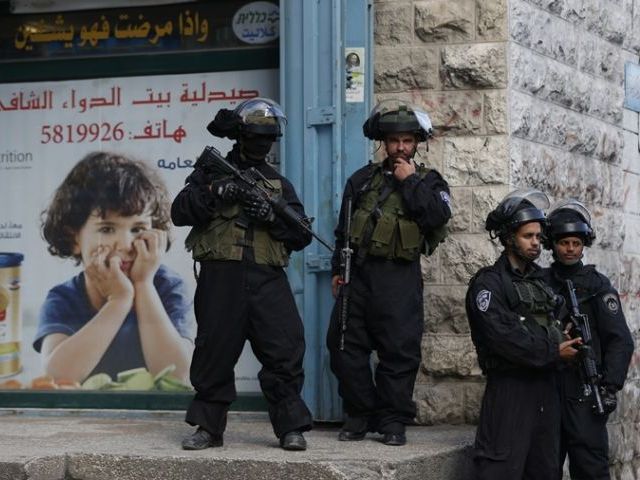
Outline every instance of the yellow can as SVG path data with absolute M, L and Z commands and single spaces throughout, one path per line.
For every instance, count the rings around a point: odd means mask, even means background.
M 21 369 L 20 353 L 21 343 L 21 332 L 22 324 L 20 302 L 20 274 L 21 266 L 24 256 L 19 253 L 12 253 L 0 252 L 0 377 L 7 377 L 19 373 Z

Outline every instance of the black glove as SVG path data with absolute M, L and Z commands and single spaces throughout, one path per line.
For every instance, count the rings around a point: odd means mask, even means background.
M 217 196 L 221 198 L 223 202 L 228 203 L 234 203 L 238 201 L 241 197 L 242 193 L 242 189 L 238 185 L 232 181 L 227 181 L 218 184 L 214 183 L 212 188 Z
M 244 210 L 247 216 L 255 221 L 262 223 L 272 223 L 275 219 L 275 214 L 272 207 L 268 201 L 255 194 L 254 195 L 248 194 L 242 201 Z
M 202 169 L 196 167 L 193 172 L 186 178 L 186 183 L 193 185 L 201 185 L 206 186 L 211 183 L 211 175 L 207 173 Z
M 600 395 L 605 416 L 613 412 L 617 407 L 616 389 L 604 385 L 599 387 Z

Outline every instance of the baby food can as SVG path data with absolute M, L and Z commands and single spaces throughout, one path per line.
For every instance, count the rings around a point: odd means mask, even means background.
M 24 256 L 19 253 L 12 253 L 0 252 L 0 377 L 7 377 L 19 373 L 21 369 L 20 353 L 21 341 L 21 330 L 22 324 L 20 302 L 20 269 Z

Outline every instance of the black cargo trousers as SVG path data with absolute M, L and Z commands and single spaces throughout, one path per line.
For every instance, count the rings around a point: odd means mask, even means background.
M 227 414 L 230 405 L 236 398 L 234 368 L 242 352 L 246 339 L 250 342 L 253 351 L 262 366 L 258 376 L 263 393 L 269 405 L 269 414 L 275 435 L 279 438 L 292 430 L 309 431 L 312 425 L 311 414 L 300 395 L 304 381 L 303 360 L 305 345 L 303 326 L 284 270 L 280 267 L 256 264 L 250 261 L 203 261 L 201 267 L 194 302 L 198 330 L 190 373 L 191 382 L 197 392 L 186 413 L 186 422 L 201 427 L 213 434 L 220 434 L 225 430 Z
M 421 359 L 421 343 L 423 328 L 423 286 L 419 261 L 396 261 L 368 256 L 362 265 L 354 269 L 350 287 L 349 313 L 344 340 L 344 350 L 340 350 L 341 325 L 339 296 L 333 309 L 327 336 L 327 344 L 330 354 L 331 368 L 338 380 L 345 413 L 350 417 L 365 417 L 369 419 L 370 430 L 382 433 L 404 433 L 406 424 L 413 424 L 416 411 L 415 404 L 412 399 L 415 381 Z M 373 373 L 371 366 L 371 353 L 375 350 L 379 361 Z

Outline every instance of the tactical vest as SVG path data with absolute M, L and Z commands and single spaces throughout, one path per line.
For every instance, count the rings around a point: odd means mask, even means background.
M 548 337 L 554 339 L 560 344 L 563 340 L 560 323 L 552 314 L 556 307 L 555 294 L 539 279 L 524 279 L 513 279 L 512 284 L 515 290 L 520 308 L 524 308 L 529 313 L 526 317 L 532 317 L 535 322 L 546 330 Z M 525 320 L 522 325 L 527 329 L 527 320 Z
M 353 214 L 351 233 L 351 240 L 358 249 L 365 248 L 366 254 L 393 260 L 397 259 L 412 260 L 418 259 L 424 247 L 424 238 L 416 222 L 409 218 L 408 214 L 405 210 L 401 194 L 397 191 L 392 191 L 380 206 L 378 212 L 374 213 L 381 193 L 385 187 L 385 181 L 381 167 L 376 167 L 368 187 L 361 196 L 356 209 Z M 362 244 L 365 240 L 366 232 L 369 222 L 375 222 L 370 240 L 366 246 Z M 417 173 L 422 177 L 426 176 L 426 171 L 422 167 Z
M 242 208 L 238 203 L 228 205 L 224 204 L 217 208 L 211 221 L 205 227 L 194 227 L 190 232 L 185 241 L 186 249 L 192 252 L 193 259 L 197 261 L 218 260 L 231 260 L 240 261 L 243 257 L 243 251 L 245 247 L 253 249 L 254 259 L 257 264 L 287 267 L 289 257 L 289 253 L 283 243 L 274 239 L 269 233 L 266 225 L 252 223 L 253 240 L 247 240 L 247 226 L 241 217 L 243 213 Z M 273 195 L 280 195 L 282 191 L 282 184 L 280 180 L 270 178 L 269 182 L 274 188 L 270 190 Z M 261 179 L 257 181 L 266 188 Z

